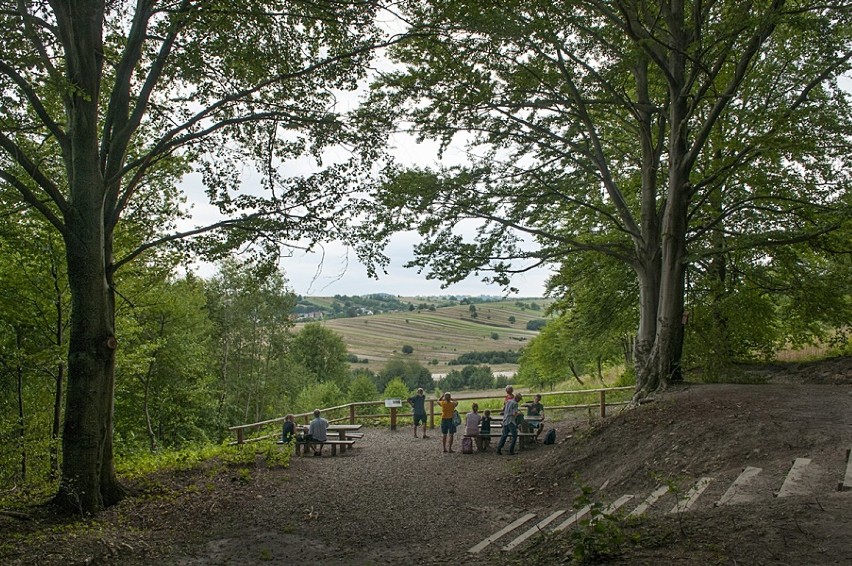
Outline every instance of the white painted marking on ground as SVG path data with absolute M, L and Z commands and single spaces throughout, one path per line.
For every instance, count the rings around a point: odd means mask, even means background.
M 602 515 L 609 515 L 613 513 L 630 500 L 635 496 L 631 495 L 624 495 L 612 503 L 603 510 L 601 515 L 598 515 L 592 519 L 591 523 L 593 523 L 599 519 L 600 519 Z
M 748 466 L 742 472 L 716 504 L 718 506 L 733 504 L 739 504 L 749 502 L 754 498 L 753 494 L 744 490 L 755 476 L 756 477 L 762 470 L 761 468 L 752 467 Z
M 580 519 L 590 511 L 592 505 L 588 504 L 577 512 L 562 523 L 554 528 L 554 532 L 558 532 L 563 530 L 580 520 Z
M 852 490 L 852 449 L 847 450 L 847 465 L 844 480 L 840 487 L 841 490 Z
M 793 495 L 804 495 L 809 493 L 808 487 L 804 484 L 804 474 L 811 461 L 809 458 L 796 458 L 789 471 L 781 488 L 776 495 L 778 497 L 785 497 Z
M 671 514 L 688 511 L 694 504 L 713 479 L 713 478 L 704 477 L 698 480 L 691 490 L 687 492 L 683 500 L 677 502 L 670 512 Z
M 667 493 L 669 488 L 665 485 L 659 487 L 653 492 L 638 506 L 627 516 L 640 516 L 661 497 Z
M 528 513 L 513 522 L 499 531 L 488 537 L 473 547 L 468 550 L 468 553 L 475 554 L 479 552 L 490 544 L 509 532 L 520 526 L 535 516 L 533 513 Z
M 526 531 L 501 549 L 503 551 L 510 551 L 524 542 L 532 536 L 540 532 L 545 527 L 557 518 L 566 512 L 566 510 L 560 510 L 555 512 Z

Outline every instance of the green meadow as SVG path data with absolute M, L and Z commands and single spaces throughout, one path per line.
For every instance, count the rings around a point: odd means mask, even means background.
M 467 304 L 442 307 L 431 310 L 388 313 L 327 320 L 321 323 L 342 336 L 350 354 L 358 357 L 363 363 L 353 363 L 352 368 L 365 367 L 378 372 L 388 360 L 397 357 L 414 358 L 433 373 L 445 373 L 462 367 L 448 365 L 450 361 L 467 352 L 501 351 L 519 351 L 539 332 L 526 329 L 530 320 L 546 318 L 545 308 L 550 301 L 543 299 L 511 299 L 507 300 L 475 304 L 476 318 Z M 513 371 L 518 368 L 514 363 L 491 366 L 494 371 Z M 413 347 L 411 354 L 401 354 L 405 345 Z M 324 299 L 311 297 L 311 301 L 321 305 Z M 409 299 L 414 304 L 422 302 L 418 299 Z M 534 303 L 540 308 L 534 310 L 529 306 Z

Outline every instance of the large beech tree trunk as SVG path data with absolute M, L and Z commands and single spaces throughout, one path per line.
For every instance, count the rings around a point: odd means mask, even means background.
M 74 91 L 66 100 L 68 127 L 67 149 L 64 155 L 69 189 L 69 206 L 64 213 L 65 229 L 64 234 L 71 304 L 68 364 L 68 382 L 63 440 L 63 458 L 60 486 L 55 502 L 64 509 L 85 514 L 94 513 L 120 500 L 123 492 L 115 476 L 112 449 L 113 406 L 115 357 L 114 298 L 108 277 L 112 234 L 105 229 L 105 209 L 106 185 L 100 168 L 98 108 L 103 55 L 102 34 L 103 1 L 84 1 L 54 0 L 52 4 L 58 21 L 58 31 L 66 57 L 66 72 Z
M 687 45 L 688 41 L 684 16 L 684 2 L 675 0 L 669 3 L 665 16 L 670 43 L 665 64 L 669 103 L 668 110 L 667 178 L 666 192 L 658 234 L 659 263 L 640 271 L 640 335 L 636 347 L 636 362 L 637 382 L 634 400 L 638 400 L 658 390 L 665 389 L 673 377 L 679 377 L 683 335 L 682 321 L 683 317 L 687 222 L 687 215 L 690 199 L 689 175 L 691 168 L 688 151 L 689 90 L 686 86 Z M 649 187 L 644 189 L 644 194 L 651 192 Z M 645 254 L 650 257 L 650 246 Z M 653 338 L 649 337 L 653 327 Z M 654 280 L 655 271 L 659 276 Z
M 92 513 L 118 501 L 123 493 L 114 474 L 112 450 L 113 406 L 115 354 L 114 314 L 112 292 L 107 282 L 102 208 L 98 197 L 97 172 L 92 172 L 93 183 L 74 202 L 75 219 L 68 221 L 71 241 L 66 242 L 71 306 L 71 321 L 69 335 L 68 382 L 63 440 L 63 465 L 57 502 L 64 508 L 84 513 Z

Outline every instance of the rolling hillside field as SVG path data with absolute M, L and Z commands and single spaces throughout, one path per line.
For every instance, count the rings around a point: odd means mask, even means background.
M 434 374 L 446 373 L 462 366 L 449 366 L 448 362 L 467 352 L 482 351 L 520 351 L 538 332 L 525 329 L 530 320 L 545 318 L 544 308 L 550 301 L 543 299 L 511 299 L 502 301 L 475 304 L 477 317 L 473 319 L 469 304 L 457 305 L 429 310 L 392 313 L 326 320 L 321 323 L 343 336 L 349 352 L 368 363 L 352 364 L 352 367 L 363 367 L 379 372 L 386 361 L 396 356 L 402 357 L 402 347 L 409 344 L 414 351 L 406 356 L 417 360 Z M 491 366 L 494 371 L 515 371 L 516 365 Z M 529 308 L 532 302 L 540 306 L 540 311 Z M 514 323 L 510 322 L 510 316 L 515 318 Z M 410 299 L 415 304 L 421 301 Z M 519 303 L 527 305 L 523 309 Z

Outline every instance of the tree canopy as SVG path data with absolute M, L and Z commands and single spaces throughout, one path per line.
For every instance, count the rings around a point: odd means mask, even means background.
M 629 267 L 637 278 L 638 318 L 634 347 L 638 398 L 663 387 L 680 373 L 687 268 L 709 270 L 714 261 L 746 272 L 771 264 L 795 245 L 806 242 L 814 254 L 838 249 L 836 241 L 849 242 L 850 100 L 838 79 L 851 68 L 850 12 L 844 2 L 812 3 L 779 0 L 758 4 L 733 1 L 648 3 L 626 0 L 607 3 L 593 0 L 483 2 L 472 0 L 402 3 L 405 20 L 411 23 L 412 38 L 390 50 L 397 67 L 377 81 L 373 93 L 373 107 L 408 125 L 418 138 L 438 140 L 443 148 L 464 146 L 469 164 L 390 170 L 388 182 L 376 193 L 379 230 L 372 225 L 373 242 L 400 230 L 417 230 L 424 239 L 412 263 L 432 277 L 454 283 L 475 272 L 511 287 L 511 275 L 541 264 L 560 266 L 576 254 L 604 255 Z M 559 286 L 577 284 L 560 275 Z M 477 225 L 472 237 L 461 227 Z
M 0 15 L 3 39 L 0 51 L 0 175 L 4 205 L 25 215 L 37 213 L 47 221 L 64 242 L 71 302 L 62 477 L 57 502 L 66 509 L 89 514 L 118 501 L 124 493 L 114 474 L 112 442 L 117 338 L 115 323 L 116 271 L 140 257 L 154 262 L 157 250 L 170 243 L 175 249 L 203 251 L 215 259 L 236 248 L 277 259 L 283 245 L 309 247 L 318 239 L 337 235 L 350 179 L 363 178 L 379 144 L 364 127 L 353 127 L 336 108 L 340 94 L 355 89 L 382 35 L 375 25 L 375 2 L 233 2 L 61 0 L 5 3 Z M 178 229 L 182 198 L 176 188 L 177 180 L 191 171 L 199 175 L 210 203 L 224 216 L 215 224 Z M 347 151 L 333 154 L 335 146 Z

